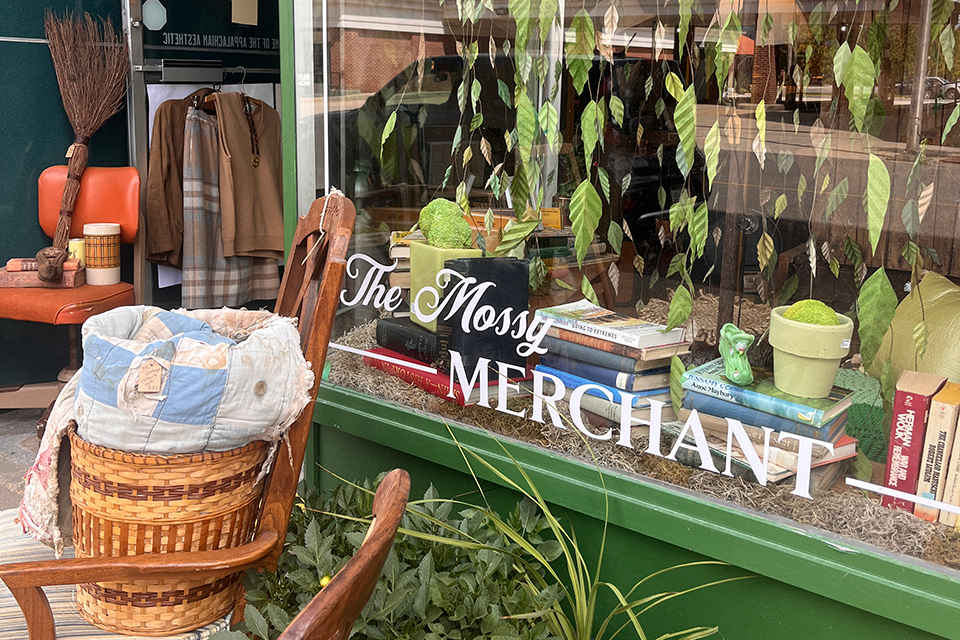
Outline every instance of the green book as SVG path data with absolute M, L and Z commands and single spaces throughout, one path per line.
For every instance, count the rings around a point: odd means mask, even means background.
M 683 389 L 696 392 L 798 422 L 820 427 L 850 407 L 853 392 L 834 386 L 828 396 L 823 398 L 805 398 L 792 395 L 779 390 L 775 385 L 772 371 L 759 367 L 753 367 L 754 382 L 745 386 L 739 386 L 731 382 L 725 377 L 723 359 L 719 358 L 686 372 L 683 376 Z

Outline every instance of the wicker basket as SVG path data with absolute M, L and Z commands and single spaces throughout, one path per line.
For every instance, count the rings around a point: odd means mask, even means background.
M 70 431 L 72 474 L 71 488 L 73 537 L 77 557 L 107 557 L 231 548 L 250 541 L 259 507 L 263 482 L 258 480 L 269 446 L 261 440 L 230 451 L 168 456 L 135 454 L 92 445 Z M 77 604 L 80 615 L 93 625 L 113 632 L 146 635 L 164 635 L 196 629 L 227 614 L 234 605 L 241 574 L 214 579 L 90 583 L 77 585 Z

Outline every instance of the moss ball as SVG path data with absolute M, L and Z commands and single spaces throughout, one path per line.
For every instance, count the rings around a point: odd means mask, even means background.
M 809 299 L 796 302 L 783 312 L 783 317 L 787 319 L 805 323 L 826 326 L 837 326 L 839 322 L 836 312 L 819 300 Z
M 418 221 L 418 225 L 425 236 L 429 237 L 433 222 L 441 218 L 462 218 L 463 212 L 458 204 L 452 201 L 438 197 L 426 205 L 420 212 Z

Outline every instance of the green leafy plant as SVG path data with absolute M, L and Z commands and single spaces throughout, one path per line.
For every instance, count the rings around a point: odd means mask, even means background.
M 524 572 L 543 572 L 534 562 L 525 562 L 521 570 L 511 559 L 522 552 L 520 546 L 493 528 L 483 513 L 461 503 L 440 499 L 432 486 L 420 501 L 411 501 L 375 592 L 356 623 L 351 638 L 429 640 L 441 639 L 482 640 L 497 638 L 547 640 L 551 637 L 545 622 L 523 618 L 523 614 L 539 609 L 561 597 L 558 585 L 548 586 L 535 595 L 517 586 Z M 245 618 L 236 631 L 217 634 L 215 640 L 254 638 L 273 640 L 358 549 L 367 529 L 374 485 L 366 481 L 361 485 L 344 484 L 321 496 L 315 489 L 308 490 L 295 508 L 276 573 L 249 572 L 245 577 L 247 604 Z M 506 522 L 526 540 L 540 548 L 544 558 L 555 558 L 549 542 L 540 536 L 550 528 L 531 502 L 524 500 L 508 515 Z

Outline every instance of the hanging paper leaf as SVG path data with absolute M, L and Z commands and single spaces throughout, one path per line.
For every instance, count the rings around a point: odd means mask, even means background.
M 793 274 L 785 281 L 780 294 L 780 301 L 779 303 L 781 306 L 786 305 L 796 292 L 798 288 L 799 282 L 797 275 Z
M 539 27 L 542 41 L 547 41 L 548 34 L 558 16 L 559 8 L 558 0 L 540 0 L 539 17 Z
M 923 357 L 927 349 L 929 334 L 929 329 L 927 324 L 925 321 L 921 320 L 916 326 L 913 333 L 913 337 L 918 357 Z
M 712 185 L 716 177 L 719 166 L 720 139 L 719 122 L 715 121 L 708 132 L 704 142 L 704 152 L 707 172 L 708 188 Z
M 661 96 L 654 104 L 656 116 L 660 118 L 665 108 L 665 104 Z
M 954 64 L 954 59 L 955 37 L 952 24 L 947 23 L 944 27 L 940 34 L 939 39 L 940 48 L 943 55 L 943 60 L 947 69 L 952 69 Z
M 659 165 L 663 168 L 663 164 L 664 144 L 659 144 L 656 153 Z
M 529 287 L 534 290 L 539 289 L 543 284 L 547 276 L 547 272 L 545 264 L 539 255 L 535 255 L 530 259 L 529 270 L 529 274 L 528 278 L 529 282 Z
M 809 236 L 807 243 L 807 250 L 808 260 L 811 270 L 812 277 L 815 278 L 817 269 L 817 255 L 813 236 Z
M 644 272 L 645 266 L 645 262 L 643 257 L 638 254 L 634 256 L 633 261 L 633 265 L 636 271 L 642 276 Z
M 623 117 L 624 113 L 624 106 L 622 100 L 617 96 L 611 96 L 609 104 L 611 118 L 622 128 L 624 125 Z
M 732 146 L 735 145 L 739 145 L 741 140 L 741 132 L 742 126 L 740 117 L 735 113 L 725 122 L 725 131 L 728 143 Z
M 677 356 L 672 356 L 670 364 L 670 391 L 672 406 L 676 408 L 682 407 L 682 403 L 684 392 L 682 387 L 683 381 L 683 375 L 686 369 L 681 359 Z
M 768 262 L 769 262 L 773 254 L 774 248 L 772 237 L 764 230 L 757 245 L 758 260 L 761 271 L 765 270 Z
M 626 173 L 623 177 L 621 183 L 621 194 L 625 194 L 628 190 L 631 183 L 632 178 L 632 174 Z
M 852 54 L 849 44 L 846 40 L 838 49 L 834 56 L 834 75 L 836 84 L 839 88 L 843 84 L 844 74 L 846 66 L 849 61 Z
M 666 200 L 666 191 L 661 184 L 658 188 L 658 200 L 659 206 L 661 210 L 664 208 Z
M 666 332 L 681 326 L 688 320 L 692 307 L 692 301 L 690 291 L 685 287 L 680 285 L 675 292 L 669 306 Z
M 572 291 L 574 290 L 574 287 L 565 281 L 559 278 L 552 281 L 561 288 Z
M 551 102 L 546 102 L 541 108 L 538 119 L 542 130 L 546 138 L 551 151 L 557 152 L 560 142 L 559 137 L 559 120 L 556 108 Z
M 581 291 L 586 298 L 595 305 L 599 305 L 599 301 L 592 285 L 586 276 L 582 276 L 581 281 Z
M 617 263 L 613 261 L 610 265 L 607 271 L 607 275 L 615 294 L 619 294 L 620 272 Z
M 604 198 L 610 204 L 610 180 L 608 172 L 602 167 L 598 167 L 598 178 Z
M 483 113 L 477 113 L 471 118 L 470 129 L 471 133 L 481 126 L 483 122 Z
M 902 210 L 901 217 L 902 221 L 910 239 L 912 240 L 916 238 L 920 225 L 918 204 L 916 200 L 911 199 L 906 202 Z
M 452 168 L 453 168 L 452 164 L 447 167 L 445 173 L 444 178 L 441 184 L 441 188 L 445 188 L 448 183 L 452 173 Z
M 825 174 L 823 181 L 821 182 L 821 186 L 819 192 L 822 195 L 829 186 L 830 182 L 830 173 Z
M 495 256 L 501 256 L 508 253 L 525 241 L 530 234 L 539 226 L 540 220 L 530 220 L 523 222 L 518 222 L 513 224 L 506 229 L 502 238 L 493 252 Z
M 772 196 L 772 189 L 769 187 L 765 187 L 761 189 L 759 196 L 759 206 L 762 207 L 768 203 Z
M 872 93 L 875 77 L 875 67 L 868 53 L 861 46 L 855 45 L 845 66 L 843 86 L 844 94 L 848 101 L 850 111 L 854 118 L 857 130 L 863 133 L 864 121 L 868 102 Z
M 865 369 L 869 369 L 879 349 L 884 336 L 889 328 L 894 316 L 898 302 L 897 296 L 882 266 L 870 276 L 861 286 L 857 302 L 857 311 L 859 323 L 858 334 L 860 341 L 860 348 L 863 365 Z
M 636 141 L 638 145 L 641 145 L 641 140 L 644 130 L 643 126 L 642 125 L 638 123 L 637 131 L 636 136 Z
M 611 222 L 608 227 L 607 238 L 609 247 L 618 255 L 621 253 L 624 231 L 617 222 Z
M 462 165 L 465 168 L 472 158 L 473 154 L 472 147 L 467 146 L 463 152 Z
M 691 84 L 683 93 L 678 101 L 674 114 L 674 121 L 679 137 L 679 142 L 676 152 L 676 158 L 678 166 L 684 178 L 688 176 L 693 165 L 696 148 L 696 111 L 697 107 L 695 87 Z
M 525 91 L 520 90 L 517 99 L 517 130 L 519 149 L 519 153 L 523 164 L 529 164 L 534 141 L 537 131 L 537 117 L 533 106 Z
M 694 256 L 694 260 L 700 258 L 703 254 L 708 233 L 709 221 L 707 204 L 703 201 L 693 212 L 689 224 L 689 233 Z
M 719 225 L 714 227 L 711 233 L 715 246 L 719 248 L 720 247 L 720 243 L 722 239 L 722 231 Z
M 508 108 L 512 106 L 512 102 L 509 89 L 506 83 L 503 80 L 499 79 L 497 80 L 498 88 L 498 94 L 501 100 L 504 104 Z
M 618 28 L 619 16 L 614 0 L 611 0 L 610 5 L 607 9 L 604 15 L 604 33 L 609 37 L 613 36 Z
M 761 100 L 758 104 L 755 111 L 756 121 L 758 132 L 753 144 L 753 150 L 759 163 L 762 170 L 765 164 L 766 146 L 765 142 L 766 136 L 766 120 L 765 101 Z
M 760 40 L 760 46 L 765 46 L 768 44 L 767 40 L 773 28 L 773 15 L 766 11 L 761 26 L 759 42 Z
M 592 65 L 593 54 L 596 47 L 595 38 L 595 31 L 592 19 L 586 9 L 581 9 L 575 16 L 567 33 L 565 51 L 567 55 L 567 64 L 576 93 L 581 93 L 589 77 L 589 72 Z
M 666 29 L 662 22 L 658 21 L 655 32 L 654 43 L 654 61 L 660 60 L 660 55 L 665 46 L 666 40 Z M 650 91 L 648 88 L 647 95 L 649 95 Z
M 519 216 L 526 208 L 529 197 L 529 189 L 527 173 L 524 165 L 521 163 L 516 165 L 515 172 L 509 184 L 512 202 L 515 213 Z
M 385 123 L 383 131 L 381 135 L 379 155 L 382 164 L 383 160 L 383 153 L 384 145 L 393 132 L 396 124 L 397 112 L 395 111 L 390 114 L 386 123 Z
M 584 148 L 584 155 L 585 163 L 587 167 L 591 166 L 593 154 L 600 136 L 598 129 L 597 108 L 597 103 L 591 100 L 584 108 L 581 114 L 581 138 Z
M 496 43 L 491 32 L 491 35 L 489 36 L 488 47 L 488 54 L 491 67 L 495 68 L 495 61 L 496 57 L 497 49 Z
M 602 204 L 598 193 L 589 180 L 584 180 L 577 188 L 572 195 L 570 203 L 570 214 L 572 226 L 575 237 L 575 249 L 577 256 L 578 266 L 582 267 L 589 245 L 591 244 L 602 214 Z
M 798 206 L 802 203 L 802 199 L 807 186 L 806 178 L 802 173 L 798 179 Z
M 788 202 L 786 194 L 782 194 L 775 200 L 774 211 L 774 219 L 778 219 L 780 215 L 784 212 L 787 206 Z
M 680 49 L 680 54 L 677 58 L 682 60 L 683 53 L 686 48 L 688 32 L 691 18 L 692 10 L 693 0 L 679 0 L 678 5 L 679 22 L 678 31 L 678 41 Z
M 787 173 L 792 167 L 794 163 L 794 156 L 791 151 L 784 149 L 779 152 L 777 160 L 778 169 L 781 174 Z
M 798 134 L 799 130 L 800 122 L 799 116 L 800 110 L 795 108 L 793 115 L 793 119 L 794 127 L 795 134 Z
M 682 254 L 675 254 L 671 259 L 666 273 L 666 277 L 669 278 L 678 273 L 685 271 L 685 256 Z
M 855 269 L 862 263 L 862 254 L 859 246 L 848 237 L 845 237 L 844 253 L 848 260 Z
M 874 154 L 869 155 L 867 194 L 868 235 L 873 253 L 875 256 L 887 209 L 890 193 L 890 180 L 888 171 L 882 160 Z
M 829 269 L 835 277 L 835 278 L 839 278 L 839 270 L 840 266 L 838 261 L 835 257 L 831 257 L 828 262 Z
M 491 146 L 489 142 L 486 138 L 481 137 L 480 145 L 480 149 L 483 156 L 486 162 L 490 165 L 492 165 L 492 150 Z
M 495 220 L 494 215 L 491 208 L 488 208 L 484 217 L 484 225 L 486 234 L 489 235 L 492 231 L 493 225 Z
M 515 19 L 516 25 L 516 44 L 519 49 L 526 49 L 530 34 L 531 29 L 530 20 L 530 8 L 531 0 L 508 0 L 508 4 L 509 14 Z
M 652 272 L 650 276 L 648 286 L 651 290 L 658 281 L 660 277 L 659 271 L 655 268 Z
M 936 250 L 932 247 L 925 246 L 923 249 L 924 254 L 929 258 L 939 267 L 941 264 L 939 256 Z
M 831 191 L 823 217 L 824 221 L 827 221 L 836 210 L 845 200 L 848 196 L 848 179 L 845 177 L 841 182 L 837 184 L 835 188 Z
M 925 216 L 932 202 L 934 187 L 934 183 L 932 183 L 923 187 L 923 188 L 918 199 L 918 225 L 922 223 Z
M 953 109 L 944 126 L 944 129 L 941 138 L 941 145 L 944 142 L 947 136 L 960 118 L 960 105 L 956 105 Z
M 670 71 L 666 76 L 664 81 L 666 89 L 675 100 L 679 102 L 684 92 L 684 87 L 682 82 L 675 72 Z

